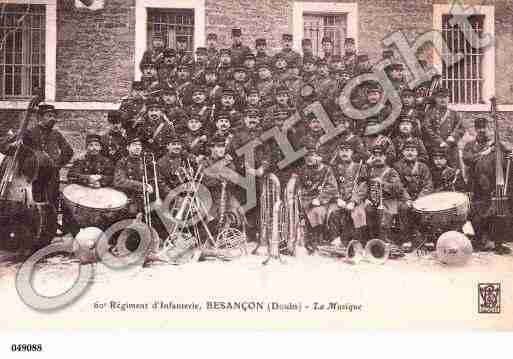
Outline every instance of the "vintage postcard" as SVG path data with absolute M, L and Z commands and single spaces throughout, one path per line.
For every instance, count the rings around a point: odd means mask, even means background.
M 314 329 L 513 330 L 513 184 L 511 168 L 513 142 L 512 41 L 513 2 L 506 0 L 410 1 L 171 0 L 0 0 L 0 330 L 39 329 Z M 37 351 L 37 346 L 14 347 L 12 351 Z

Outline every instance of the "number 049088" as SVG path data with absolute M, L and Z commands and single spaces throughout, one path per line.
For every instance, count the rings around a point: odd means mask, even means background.
M 42 350 L 42 344 L 12 344 L 11 347 L 11 351 L 14 352 L 41 352 Z

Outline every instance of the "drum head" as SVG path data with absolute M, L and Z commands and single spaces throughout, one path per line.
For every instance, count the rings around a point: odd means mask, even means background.
M 424 196 L 416 200 L 413 204 L 414 209 L 420 212 L 436 212 L 449 210 L 460 206 L 463 204 L 468 202 L 468 198 L 466 194 L 457 192 L 440 192 Z
M 125 207 L 128 202 L 127 196 L 122 192 L 109 188 L 91 188 L 75 184 L 67 185 L 63 190 L 63 196 L 69 201 L 84 207 L 100 209 L 112 209 Z

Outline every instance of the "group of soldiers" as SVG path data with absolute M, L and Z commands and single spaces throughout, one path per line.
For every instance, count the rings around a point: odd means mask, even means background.
M 378 114 L 357 121 L 345 115 L 339 98 L 344 85 L 355 76 L 373 71 L 368 55 L 356 53 L 354 38 L 345 38 L 343 56 L 334 53 L 332 40 L 328 37 L 322 38 L 322 57 L 315 57 L 310 39 L 302 39 L 302 54 L 292 49 L 292 35 L 284 34 L 282 38 L 283 49 L 271 56 L 266 49 L 266 39 L 255 39 L 255 52 L 241 42 L 241 29 L 232 29 L 233 45 L 229 48 L 217 49 L 217 34 L 207 34 L 207 47 L 198 47 L 193 55 L 187 51 L 187 37 L 177 36 L 177 49 L 166 48 L 161 34 L 154 34 L 151 48 L 145 52 L 140 64 L 142 80 L 133 82 L 129 96 L 122 100 L 119 110 L 108 112 L 109 129 L 104 135 L 89 133 L 86 138 L 86 155 L 73 162 L 68 174 L 68 181 L 94 187 L 111 186 L 126 193 L 130 200 L 130 215 L 144 211 L 141 195 L 145 192 L 155 195 L 152 181 L 143 181 L 143 177 L 158 174 L 158 188 L 162 199 L 184 182 L 179 170 L 192 165 L 206 169 L 203 183 L 212 193 L 212 218 L 219 218 L 221 194 L 230 209 L 245 223 L 248 239 L 258 241 L 259 207 L 243 213 L 241 205 L 247 198 L 243 190 L 229 181 L 215 165 L 220 163 L 246 176 L 255 176 L 259 196 L 264 177 L 274 173 L 283 185 L 296 174 L 299 199 L 306 223 L 305 246 L 312 254 L 320 244 L 330 243 L 339 238 L 344 244 L 354 238 L 364 243 L 375 236 L 401 246 L 405 242 L 422 243 L 424 234 L 412 207 L 415 200 L 430 193 L 445 191 L 470 192 L 481 210 L 471 212 L 476 234 L 475 248 L 484 250 L 490 245 L 489 228 L 484 208 L 491 203 L 495 174 L 476 170 L 494 161 L 495 145 L 487 130 L 487 117 L 475 119 L 476 138 L 460 150 L 458 145 L 465 132 L 460 114 L 448 108 L 449 91 L 440 87 L 427 96 L 432 82 L 424 83 L 412 90 L 406 85 L 404 65 L 394 59 L 392 50 L 383 50 L 383 57 L 392 60 L 385 72 L 403 100 L 401 113 L 392 125 L 370 135 L 365 128 L 382 124 L 390 112 L 387 103 Z M 71 159 L 73 152 L 62 135 L 52 128 L 55 121 L 55 110 L 49 105 L 40 106 L 39 135 L 45 138 L 38 142 L 54 161 L 57 172 Z M 366 81 L 355 88 L 349 100 L 358 110 L 372 108 L 382 101 L 383 89 L 378 82 Z M 294 151 L 306 147 L 305 156 L 282 168 L 284 144 L 265 134 L 277 128 Z M 338 130 L 338 136 L 324 142 L 323 112 Z M 237 150 L 254 141 L 254 162 L 251 166 Z M 144 167 L 148 155 L 155 159 L 157 172 Z M 323 113 L 304 110 L 315 103 L 322 104 Z M 495 252 L 503 254 L 509 250 L 499 242 L 495 242 Z M 78 230 L 68 213 L 69 229 L 75 234 Z M 400 239 L 391 235 L 395 226 L 400 229 Z M 49 199 L 56 202 L 56 193 Z

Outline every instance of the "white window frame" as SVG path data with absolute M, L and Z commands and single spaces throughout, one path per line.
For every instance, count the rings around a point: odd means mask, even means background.
M 304 28 L 303 13 L 324 13 L 328 14 L 332 13 L 337 14 L 343 13 L 347 14 L 347 20 L 346 37 L 351 37 L 355 39 L 355 45 L 358 49 L 358 3 L 356 2 L 347 3 L 331 2 L 312 2 L 294 1 L 293 6 L 293 16 L 292 20 L 293 24 L 294 47 L 296 51 L 301 51 L 301 41 L 304 35 Z
M 489 111 L 489 99 L 495 95 L 495 45 L 493 42 L 490 47 L 486 48 L 483 53 L 482 62 L 482 74 L 483 78 L 482 91 L 482 97 L 486 104 L 452 104 L 451 107 L 459 111 Z M 466 7 L 453 6 L 448 4 L 433 4 L 433 28 L 437 31 L 442 31 L 442 19 L 443 15 L 463 13 Z M 473 5 L 472 7 L 476 15 L 484 15 L 483 33 L 495 37 L 495 6 L 481 6 Z M 434 65 L 441 75 L 442 71 L 442 61 L 440 56 L 434 56 Z M 440 49 L 442 44 L 435 44 L 436 48 Z M 437 37 L 435 41 L 441 41 L 441 37 Z
M 206 11 L 205 0 L 136 0 L 135 15 L 136 19 L 135 28 L 134 79 L 139 80 L 141 76 L 139 65 L 147 45 L 147 8 L 185 9 L 189 9 L 194 10 L 194 48 L 200 47 L 205 45 Z
M 45 80 L 45 102 L 51 102 L 55 101 L 56 89 L 56 54 L 57 32 L 57 0 L 0 0 L 0 2 L 5 2 L 11 4 L 22 4 L 45 5 Z M 0 100 L 0 109 L 26 109 L 28 101 Z

